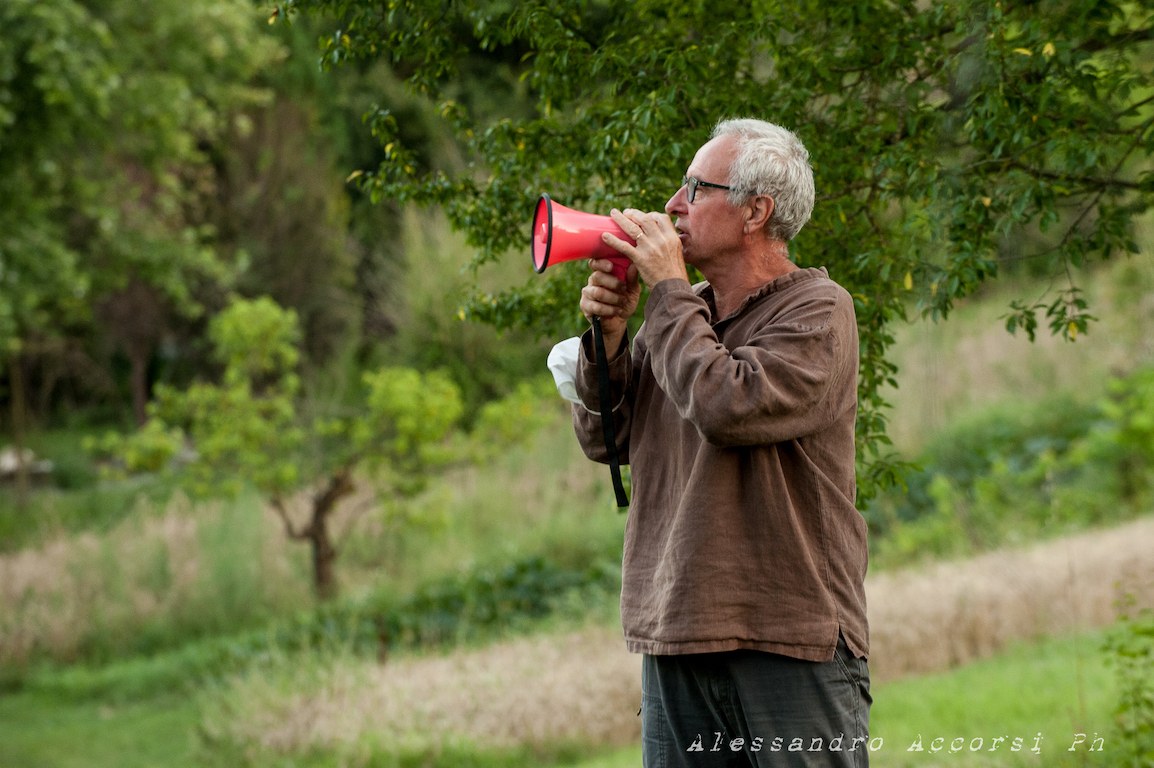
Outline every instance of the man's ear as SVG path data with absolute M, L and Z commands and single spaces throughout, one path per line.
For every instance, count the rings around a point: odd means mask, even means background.
M 767 227 L 775 209 L 775 201 L 773 197 L 766 195 L 756 195 L 751 198 L 747 206 L 746 232 L 750 233 Z

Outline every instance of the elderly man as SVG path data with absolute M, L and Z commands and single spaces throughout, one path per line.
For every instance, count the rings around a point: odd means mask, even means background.
M 693 159 L 682 185 L 660 213 L 616 209 L 610 214 L 636 246 L 607 233 L 602 239 L 632 262 L 624 282 L 614 275 L 611 260 L 595 259 L 579 305 L 587 318 L 600 317 L 608 359 L 617 453 L 631 467 L 632 493 L 624 543 L 621 615 L 627 647 L 643 655 L 642 725 L 644 766 L 864 766 L 868 764 L 868 633 L 864 588 L 867 561 L 866 526 L 855 505 L 855 431 L 858 337 L 852 298 L 821 268 L 801 269 L 790 260 L 789 243 L 811 216 L 815 188 L 807 150 L 791 131 L 759 120 L 721 121 Z M 595 359 L 588 332 L 582 340 L 573 422 L 588 457 L 606 462 Z M 650 288 L 644 323 L 630 348 L 626 323 L 638 308 L 641 280 Z M 686 265 L 697 267 L 706 282 L 690 285 Z

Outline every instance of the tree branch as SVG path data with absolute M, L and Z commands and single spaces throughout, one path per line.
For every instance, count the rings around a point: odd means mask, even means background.
M 282 521 L 286 534 L 290 539 L 299 541 L 308 539 L 307 531 L 303 530 L 298 531 L 294 527 L 283 499 L 278 495 L 271 497 L 270 503 Z
M 314 525 L 318 517 L 327 516 L 335 507 L 339 500 L 355 491 L 355 485 L 352 479 L 351 466 L 346 465 L 335 470 L 328 480 L 327 486 L 313 496 Z

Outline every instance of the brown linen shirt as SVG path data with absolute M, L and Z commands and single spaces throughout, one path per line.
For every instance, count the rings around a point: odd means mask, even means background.
M 855 656 L 869 655 L 864 581 L 867 564 L 866 525 L 856 506 L 854 426 L 857 406 L 858 335 L 852 299 L 822 268 L 791 271 L 763 287 L 727 318 L 716 319 L 711 286 L 670 279 L 653 286 L 633 349 L 626 344 L 610 365 L 620 458 L 631 466 L 632 496 L 625 532 L 621 616 L 627 646 L 631 652 L 659 655 L 754 649 L 815 661 L 831 660 L 840 631 Z M 589 332 L 583 340 L 576 387 L 585 407 L 574 405 L 574 429 L 588 458 L 607 461 L 600 420 L 596 369 Z

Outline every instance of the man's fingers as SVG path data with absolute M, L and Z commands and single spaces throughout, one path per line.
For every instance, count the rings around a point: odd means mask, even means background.
M 608 275 L 612 277 L 614 266 L 614 262 L 609 259 L 590 259 L 589 266 L 593 271 L 595 276 Z
M 587 316 L 594 316 L 611 317 L 622 316 L 628 309 L 628 298 L 613 287 L 590 284 L 583 288 L 580 306 L 583 313 Z M 619 285 L 619 281 L 615 278 L 609 276 L 615 285 Z

